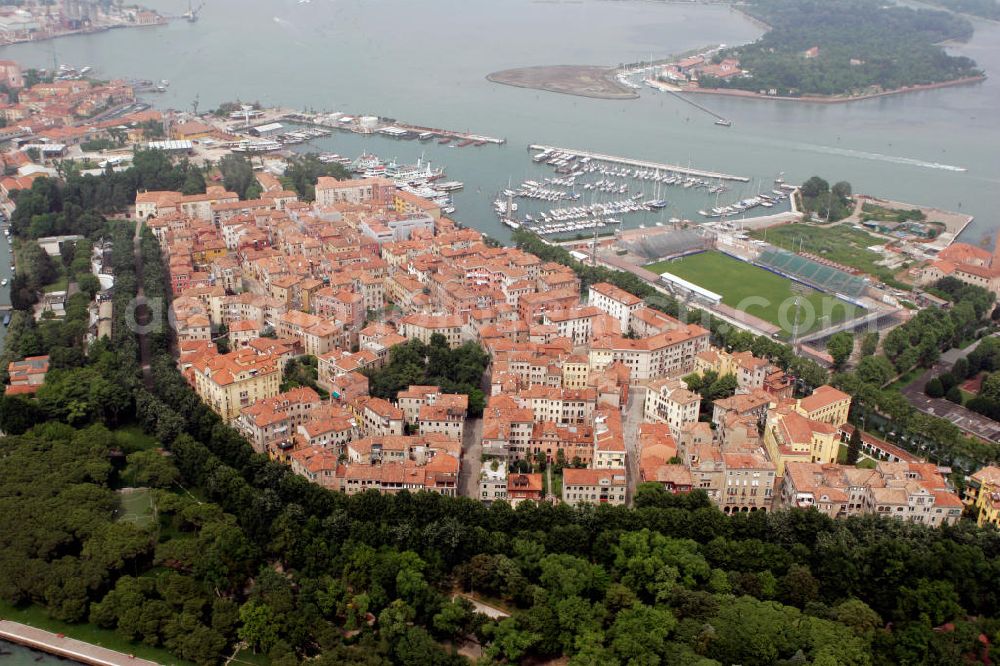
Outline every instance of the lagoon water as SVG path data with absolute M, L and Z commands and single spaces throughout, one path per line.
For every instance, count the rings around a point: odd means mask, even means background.
M 31 666 L 62 663 L 65 664 L 69 662 L 56 656 L 41 652 L 35 651 L 19 645 L 0 640 L 0 666 Z
M 735 122 L 729 129 L 715 126 L 711 117 L 666 94 L 644 88 L 638 100 L 608 101 L 502 86 L 483 78 L 497 69 L 544 64 L 613 64 L 667 56 L 714 43 L 738 44 L 755 39 L 762 29 L 727 6 L 636 1 L 428 0 L 207 0 L 197 23 L 176 20 L 165 26 L 121 30 L 1 48 L 0 58 L 12 58 L 40 68 L 56 62 L 93 66 L 95 76 L 170 80 L 168 93 L 146 96 L 156 106 L 189 109 L 197 97 L 202 111 L 234 99 L 299 108 L 382 115 L 423 125 L 506 137 L 507 145 L 458 148 L 341 133 L 296 149 L 330 151 L 353 157 L 365 150 L 411 163 L 422 154 L 448 169 L 448 178 L 465 181 L 466 189 L 456 195 L 457 219 L 500 238 L 506 236 L 489 203 L 508 182 L 552 174 L 530 162 L 527 144 L 541 143 L 692 166 L 750 177 L 755 183 L 729 196 L 751 194 L 759 182 L 766 192 L 779 172 L 791 183 L 819 173 L 831 181 L 849 180 L 859 192 L 965 212 L 977 217 L 962 239 L 974 243 L 995 232 L 1000 199 L 1000 80 L 994 76 L 979 84 L 831 105 L 751 100 L 703 95 L 696 100 Z M 1000 73 L 1000 23 L 977 22 L 974 39 L 953 49 L 975 59 L 990 74 Z M 716 198 L 703 191 L 669 188 L 661 194 L 673 203 L 661 216 L 691 217 Z M 178 14 L 188 8 L 185 0 L 146 0 L 163 14 Z M 628 226 L 655 223 L 659 215 L 627 217 Z
M 725 6 L 632 1 L 432 0 L 207 0 L 197 23 L 174 21 L 165 26 L 122 30 L 3 48 L 0 56 L 48 67 L 54 61 L 93 66 L 96 75 L 170 80 L 168 93 L 148 96 L 156 105 L 187 109 L 197 96 L 202 110 L 236 98 L 292 107 L 378 114 L 436 127 L 464 129 L 509 139 L 505 147 L 446 149 L 431 145 L 337 135 L 323 147 L 352 156 L 362 147 L 410 161 L 423 151 L 449 168 L 449 177 L 466 181 L 488 198 L 512 176 L 516 181 L 532 168 L 524 150 L 529 143 L 544 143 L 695 166 L 762 179 L 766 185 L 782 170 L 791 181 L 817 174 L 851 181 L 857 191 L 969 212 L 978 218 L 966 237 L 974 241 L 990 230 L 1000 201 L 1000 119 L 1000 84 L 995 76 L 983 83 L 836 105 L 807 104 L 701 96 L 697 100 L 734 121 L 733 128 L 718 128 L 709 116 L 665 94 L 643 88 L 640 100 L 606 101 L 502 86 L 485 80 L 485 75 L 498 69 L 539 64 L 614 64 L 664 56 L 709 44 L 746 42 L 760 35 L 760 27 Z M 954 49 L 977 60 L 989 73 L 1000 72 L 1000 24 L 979 22 L 973 40 Z M 487 231 L 498 228 L 487 208 L 467 207 L 456 216 Z M 178 14 L 188 6 L 183 0 L 155 0 L 149 3 L 164 14 Z

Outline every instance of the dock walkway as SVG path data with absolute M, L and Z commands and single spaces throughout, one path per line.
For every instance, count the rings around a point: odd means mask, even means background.
M 8 620 L 0 620 L 0 639 L 93 666 L 158 666 L 156 662 L 138 658 L 112 650 Z
M 587 157 L 594 160 L 644 169 L 650 169 L 665 172 L 670 172 L 715 180 L 723 180 L 743 182 L 749 182 L 750 178 L 746 177 L 685 167 L 677 165 L 665 164 L 586 151 L 535 144 L 531 144 L 528 149 L 534 151 L 550 151 L 563 153 L 580 157 Z

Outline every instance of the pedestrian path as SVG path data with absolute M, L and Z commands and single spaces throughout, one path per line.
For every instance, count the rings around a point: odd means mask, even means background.
M 8 620 L 0 620 L 0 638 L 18 644 L 79 662 L 96 666 L 157 666 L 157 662 L 150 661 L 67 637 Z

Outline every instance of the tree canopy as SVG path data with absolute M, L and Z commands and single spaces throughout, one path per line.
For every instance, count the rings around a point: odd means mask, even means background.
M 772 28 L 754 43 L 723 50 L 716 58 L 735 57 L 749 74 L 721 78 L 705 76 L 699 82 L 705 88 L 733 88 L 794 96 L 856 94 L 952 80 L 982 74 L 971 59 L 948 54 L 939 44 L 948 40 L 964 40 L 972 36 L 973 26 L 966 19 L 944 11 L 917 9 L 871 0 L 750 0 L 741 9 Z M 949 3 L 973 3 L 981 0 L 940 0 Z M 815 47 L 818 51 L 805 54 Z

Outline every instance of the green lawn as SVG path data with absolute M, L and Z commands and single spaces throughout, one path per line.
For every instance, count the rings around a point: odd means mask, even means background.
M 782 327 L 787 333 L 791 333 L 795 312 L 793 282 L 761 268 L 717 252 L 705 252 L 676 260 L 655 263 L 645 266 L 648 270 L 658 273 L 670 273 L 721 295 L 723 303 Z M 824 317 L 828 315 L 832 324 L 860 314 L 860 308 L 831 296 L 800 286 L 806 292 L 801 300 L 800 333 L 805 333 L 826 324 Z
M 43 291 L 46 293 L 50 293 L 60 291 L 67 291 L 68 279 L 65 274 L 61 274 L 56 280 L 56 281 L 43 287 Z
M 154 515 L 154 505 L 152 492 L 147 488 L 131 489 L 126 492 L 119 492 L 120 504 L 123 514 L 120 520 L 131 522 L 140 527 L 146 527 L 152 524 Z
M 552 494 L 556 497 L 560 499 L 562 498 L 562 480 L 563 478 L 561 473 L 557 474 L 553 472 L 552 481 Z
M 114 436 L 117 443 L 126 453 L 132 453 L 137 451 L 153 449 L 161 446 L 160 442 L 153 437 L 145 433 L 138 425 L 122 426 L 114 431 Z
M 49 618 L 40 606 L 14 607 L 0 600 L 0 617 L 56 633 L 61 633 L 72 638 L 156 662 L 168 666 L 193 666 L 193 664 L 175 657 L 165 650 L 127 641 L 113 631 L 104 629 L 91 624 L 70 624 Z
M 765 240 L 771 244 L 793 252 L 806 252 L 863 271 L 884 281 L 892 279 L 892 271 L 875 263 L 884 257 L 866 248 L 872 246 L 885 244 L 884 240 L 847 224 L 843 224 L 827 227 L 819 227 L 803 224 L 790 224 L 749 232 L 752 238 Z

